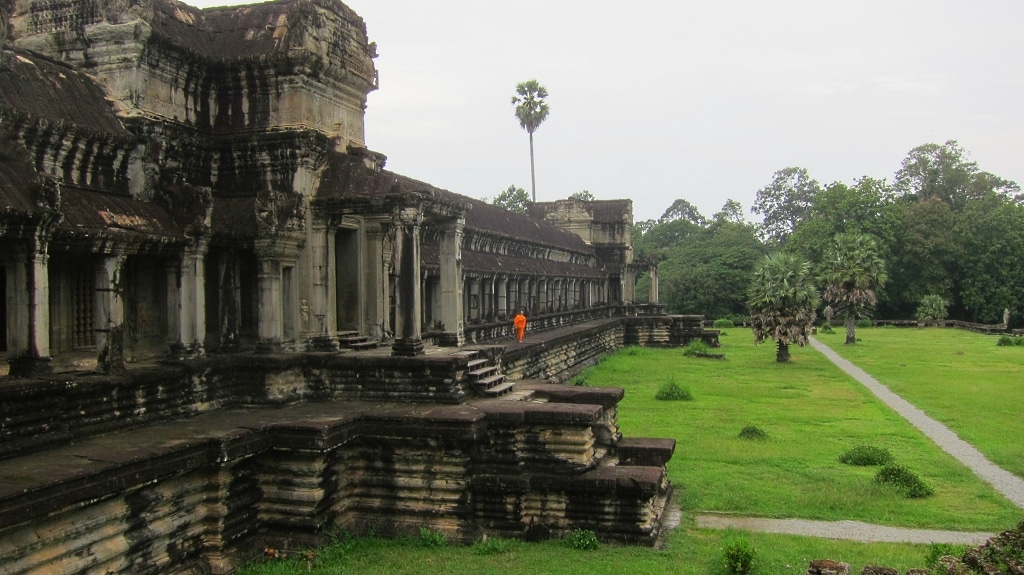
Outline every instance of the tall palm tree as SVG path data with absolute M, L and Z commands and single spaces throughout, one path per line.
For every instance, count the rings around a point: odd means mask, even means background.
M 820 301 L 818 292 L 813 283 L 810 271 L 810 264 L 789 253 L 777 252 L 766 256 L 756 270 L 753 281 L 748 291 L 748 306 L 756 344 L 771 338 L 777 342 L 777 361 L 782 363 L 790 361 L 789 344 L 805 345 L 816 315 L 815 311 Z
M 820 279 L 824 288 L 824 298 L 844 320 L 846 328 L 846 344 L 856 344 L 855 330 L 857 318 L 869 316 L 877 302 L 875 291 L 883 286 L 887 280 L 885 264 L 880 256 L 874 239 L 867 234 L 845 233 L 835 236 L 831 248 L 825 253 Z
M 548 95 L 547 90 L 535 79 L 519 83 L 516 88 L 516 94 L 511 98 L 511 102 L 515 107 L 515 114 L 519 121 L 522 128 L 529 133 L 530 149 L 532 198 L 536 203 L 536 195 L 534 159 L 533 134 L 549 114 L 549 107 L 545 100 Z

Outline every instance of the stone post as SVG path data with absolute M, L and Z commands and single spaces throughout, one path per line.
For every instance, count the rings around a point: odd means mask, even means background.
M 623 303 L 635 303 L 635 271 L 632 265 L 628 265 L 624 266 L 622 278 L 622 299 Z
M 384 260 L 385 256 L 384 243 L 387 235 L 383 226 L 388 225 L 376 220 L 367 220 L 364 227 L 366 242 L 365 256 L 366 268 L 364 290 L 366 294 L 364 313 L 369 330 L 369 334 L 372 339 L 379 341 L 384 340 L 388 321 L 389 278 Z
M 29 377 L 50 372 L 50 332 L 48 255 L 45 242 L 37 242 L 29 251 L 15 250 L 13 261 L 7 266 L 6 283 L 7 302 L 0 302 L 0 305 L 6 305 L 7 323 L 7 354 L 10 365 L 10 377 Z
M 124 310 L 122 273 L 124 264 L 126 258 L 124 254 L 102 255 L 101 260 L 95 271 L 95 306 L 94 315 L 97 352 L 97 371 L 104 373 L 121 373 L 125 372 L 124 359 Z
M 397 319 L 396 338 L 392 346 L 392 356 L 416 356 L 424 353 L 421 335 L 420 260 L 420 225 L 422 216 L 417 208 L 407 208 L 402 211 L 396 223 L 399 227 L 397 235 L 399 254 L 398 284 L 399 292 L 396 308 Z
M 543 313 L 548 311 L 548 282 L 546 278 L 538 279 L 538 304 L 539 310 Z
M 506 277 L 498 277 L 496 281 L 497 301 L 497 319 L 502 320 L 506 319 L 508 315 L 507 288 L 507 283 L 508 281 Z
M 658 265 L 657 262 L 651 261 L 649 268 L 650 279 L 649 292 L 649 304 L 655 304 L 659 303 Z
M 206 335 L 205 312 L 205 276 L 203 263 L 208 247 L 208 240 L 200 237 L 185 249 L 179 264 L 170 266 L 168 270 L 168 321 L 176 327 L 171 346 L 171 353 L 179 357 L 204 355 L 204 340 Z M 171 285 L 171 274 L 175 283 Z
M 263 256 L 258 256 L 257 285 L 258 300 L 257 341 L 257 352 L 268 353 L 280 350 L 282 343 L 282 337 L 283 329 L 281 311 L 281 268 L 280 261 L 274 258 Z
M 463 314 L 463 270 L 461 250 L 465 220 L 461 215 L 444 224 L 440 248 L 441 318 L 444 328 L 440 343 L 449 346 L 462 346 L 465 341 L 464 328 L 465 318 Z M 477 296 L 475 317 L 481 317 L 483 303 L 480 294 L 480 279 L 474 279 L 470 285 L 475 292 L 470 295 L 471 299 Z

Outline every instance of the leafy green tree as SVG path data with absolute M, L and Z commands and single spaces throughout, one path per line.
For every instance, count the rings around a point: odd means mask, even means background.
M 789 167 L 775 172 L 771 183 L 758 191 L 754 204 L 751 209 L 752 213 L 763 215 L 761 227 L 764 239 L 779 245 L 784 244 L 800 222 L 804 221 L 810 214 L 813 203 L 820 190 L 820 186 L 817 181 L 810 178 L 806 169 L 797 167 Z
M 530 200 L 524 189 L 512 185 L 493 199 L 492 204 L 507 210 L 522 214 L 527 214 Z
M 947 203 L 936 198 L 903 204 L 890 257 L 888 269 L 891 280 L 884 288 L 890 305 L 900 316 L 909 317 L 923 296 L 929 294 L 936 294 L 952 302 L 956 291 L 957 246 L 954 232 L 957 220 L 957 216 Z
M 684 199 L 680 198 L 675 200 L 667 210 L 663 214 L 658 222 L 669 222 L 679 220 L 684 220 L 700 227 L 705 227 L 708 222 L 700 213 L 696 206 Z
M 719 212 L 715 213 L 713 217 L 713 221 L 726 221 L 739 224 L 745 223 L 743 208 L 739 201 L 728 199 Z
M 582 190 L 584 191 L 574 193 L 569 196 L 569 199 L 577 200 L 583 202 L 591 202 L 596 200 L 593 194 L 587 190 Z
M 983 198 L 970 202 L 958 216 L 953 235 L 957 264 L 955 268 L 958 294 L 967 319 L 974 322 L 1001 323 L 1004 308 L 1015 312 L 1024 308 L 1024 292 L 1020 289 L 1024 284 L 1024 207 L 1000 194 L 990 193 Z
M 1020 187 L 1015 183 L 979 170 L 977 163 L 969 160 L 967 153 L 956 141 L 951 140 L 942 145 L 930 143 L 919 146 L 909 152 L 896 175 L 894 184 L 897 192 L 903 195 L 913 195 L 919 200 L 935 198 L 947 203 L 956 211 L 964 209 L 970 201 L 981 198 L 990 192 L 1012 198 L 1020 194 Z
M 777 344 L 776 360 L 783 363 L 790 361 L 789 345 L 795 343 L 802 346 L 807 343 L 810 331 L 816 317 L 816 310 L 821 300 L 811 277 L 810 264 L 794 255 L 786 252 L 776 252 L 766 256 L 755 271 L 748 293 L 748 307 L 756 344 L 772 338 Z
M 855 328 L 857 319 L 869 316 L 877 302 L 876 290 L 883 286 L 887 278 L 884 261 L 879 257 L 877 247 L 873 238 L 865 234 L 847 233 L 837 235 L 830 250 L 826 253 L 822 266 L 821 280 L 824 290 L 824 300 L 843 318 L 846 329 L 846 344 L 856 344 Z
M 515 114 L 520 123 L 521 127 L 527 131 L 529 135 L 530 148 L 532 201 L 536 202 L 533 135 L 540 125 L 547 117 L 549 113 L 549 107 L 545 100 L 548 96 L 547 90 L 534 79 L 519 83 L 516 88 L 516 95 L 511 97 L 511 102 L 515 109 Z

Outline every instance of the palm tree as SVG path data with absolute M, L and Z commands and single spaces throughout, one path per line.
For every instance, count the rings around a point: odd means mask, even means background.
M 789 253 L 777 252 L 766 256 L 756 270 L 753 281 L 748 291 L 748 306 L 756 344 L 771 338 L 777 342 L 777 361 L 784 363 L 790 361 L 789 344 L 794 343 L 802 346 L 807 343 L 807 338 L 816 316 L 816 311 L 820 298 L 811 278 L 810 264 Z
M 869 316 L 877 302 L 875 291 L 883 286 L 887 279 L 884 262 L 880 256 L 874 239 L 867 234 L 845 233 L 835 236 L 832 246 L 825 254 L 820 279 L 824 288 L 824 298 L 844 320 L 846 328 L 846 344 L 856 344 L 855 330 L 857 318 Z
M 528 132 L 530 144 L 532 199 L 536 203 L 536 194 L 534 160 L 533 134 L 539 126 L 546 118 L 549 112 L 549 107 L 545 101 L 548 94 L 546 89 L 535 79 L 517 84 L 516 93 L 511 99 L 511 103 L 515 106 L 515 114 L 519 121 L 522 128 Z

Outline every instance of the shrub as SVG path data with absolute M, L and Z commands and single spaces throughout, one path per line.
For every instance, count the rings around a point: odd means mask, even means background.
M 693 340 L 683 348 L 683 354 L 685 356 L 691 357 L 704 354 L 708 354 L 710 349 L 704 341 L 700 340 Z
M 832 328 L 830 324 L 826 323 L 822 325 L 822 326 L 819 330 L 821 333 L 826 334 L 831 334 L 835 333 L 834 329 Z
M 893 457 L 888 449 L 865 445 L 859 445 L 847 451 L 840 455 L 839 460 L 841 463 L 859 466 L 868 466 L 885 465 L 893 461 Z
M 479 555 L 497 555 L 509 553 L 515 549 L 519 542 L 513 539 L 499 538 L 488 538 L 474 544 L 472 548 L 472 552 Z
M 678 400 L 687 401 L 693 401 L 693 396 L 689 388 L 680 387 L 674 380 L 670 379 L 660 387 L 656 394 L 656 400 L 676 401 Z
M 433 548 L 445 547 L 447 544 L 447 537 L 443 532 L 426 528 L 420 528 L 419 533 L 419 544 L 424 547 Z
M 726 540 L 723 548 L 725 565 L 728 572 L 733 575 L 747 575 L 752 572 L 756 550 L 745 537 L 738 536 Z
M 731 319 L 725 318 L 714 320 L 713 325 L 714 328 L 722 329 L 735 328 L 735 323 Z
M 569 547 L 579 550 L 594 550 L 599 548 L 600 544 L 594 531 L 577 528 L 566 535 L 564 540 Z
M 571 384 L 575 386 L 587 386 L 589 383 L 585 376 L 580 375 L 575 377 L 571 380 Z
M 768 439 L 768 434 L 762 429 L 754 425 L 747 425 L 739 433 L 738 437 L 742 439 L 749 440 L 764 441 Z
M 856 328 L 870 328 L 874 326 L 872 320 L 865 318 L 856 321 Z
M 881 468 L 875 477 L 876 481 L 880 483 L 892 486 L 909 498 L 922 498 L 932 495 L 934 492 L 933 488 L 927 484 L 915 473 L 908 468 L 900 464 L 890 463 Z
M 925 564 L 929 569 L 939 570 L 940 566 L 939 559 L 944 556 L 961 557 L 968 546 L 943 543 L 931 543 L 928 548 Z
M 997 346 L 1011 346 L 1015 345 L 1014 341 L 1014 337 L 1007 335 L 1001 335 L 998 339 Z
M 938 295 L 932 294 L 923 296 L 915 313 L 915 318 L 919 321 L 937 321 L 946 319 L 948 316 L 948 304 L 945 299 Z

